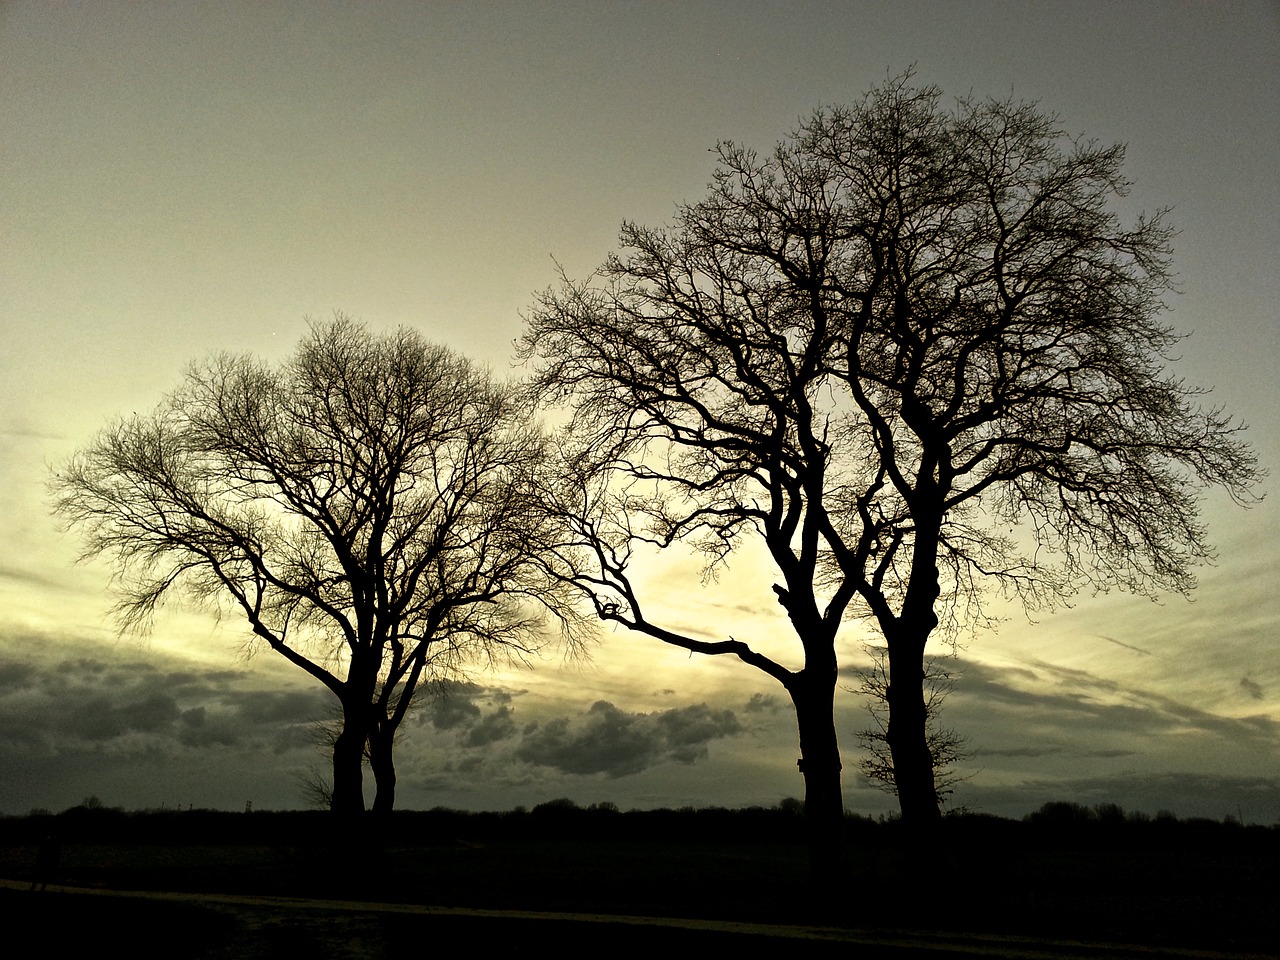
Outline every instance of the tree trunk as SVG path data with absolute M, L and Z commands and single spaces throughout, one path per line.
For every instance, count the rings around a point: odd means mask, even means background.
M 330 808 L 333 813 L 345 816 L 357 816 L 364 812 L 363 773 L 364 747 L 367 736 L 367 728 L 363 720 L 363 710 L 343 704 L 343 727 L 333 745 L 333 781 Z
M 396 774 L 393 759 L 394 730 L 384 721 L 376 727 L 369 740 L 370 754 L 370 763 L 375 782 L 375 797 L 372 810 L 376 814 L 390 813 L 394 807 L 396 788 Z
M 934 759 L 928 744 L 928 714 L 925 702 L 924 651 L 930 635 L 939 622 L 934 605 L 940 593 L 937 553 L 941 533 L 942 511 L 939 505 L 936 510 L 920 509 L 912 513 L 917 527 L 912 553 L 910 578 L 898 620 L 890 625 L 883 624 L 889 659 L 889 681 L 886 697 L 890 714 L 886 735 L 893 763 L 895 784 L 903 823 L 909 833 L 925 835 L 942 819 L 934 776 Z
M 834 697 L 836 673 L 833 669 L 816 675 L 806 667 L 789 687 L 796 713 L 801 755 L 798 765 L 805 781 L 804 819 L 809 850 L 811 878 L 819 891 L 834 895 L 844 884 L 844 811 L 841 778 L 841 762 L 834 720 Z
M 893 761 L 894 781 L 904 825 L 913 830 L 926 829 L 940 820 L 941 814 L 934 777 L 934 759 L 927 740 L 927 712 L 924 699 L 924 642 L 915 636 L 890 637 L 888 647 L 890 668 L 887 695 L 889 722 L 886 736 Z

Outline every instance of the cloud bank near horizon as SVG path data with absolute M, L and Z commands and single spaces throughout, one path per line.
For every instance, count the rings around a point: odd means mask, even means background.
M 0 635 L 0 768 L 10 772 L 0 787 L 0 810 L 18 814 L 34 807 L 63 808 L 90 794 L 130 808 L 189 805 L 236 809 L 251 797 L 258 808 L 305 806 L 302 782 L 326 766 L 319 728 L 333 713 L 326 692 L 283 669 L 214 669 L 152 650 L 85 639 L 74 657 L 31 632 Z M 775 694 L 727 692 L 719 698 L 679 704 L 679 695 L 663 690 L 659 709 L 635 709 L 581 690 L 581 699 L 565 699 L 537 688 L 473 680 L 439 681 L 419 704 L 400 748 L 401 806 L 503 809 L 560 796 L 610 800 L 622 807 L 682 804 L 739 806 L 803 792 L 791 766 L 795 749 L 794 721 L 787 700 Z M 1079 670 L 1036 661 L 999 666 L 964 657 L 950 664 L 960 678 L 941 719 L 968 739 L 971 753 L 952 805 L 1017 817 L 1051 800 L 1118 803 L 1127 808 L 1216 817 L 1239 813 L 1251 821 L 1280 822 L 1280 778 L 1238 774 L 1242 755 L 1262 769 L 1280 769 L 1280 724 L 1266 713 L 1230 716 Z M 867 724 L 863 701 L 846 695 L 837 718 L 845 754 L 846 803 L 856 812 L 886 812 L 893 802 L 857 775 L 854 732 Z M 1247 689 L 1240 701 L 1260 705 Z

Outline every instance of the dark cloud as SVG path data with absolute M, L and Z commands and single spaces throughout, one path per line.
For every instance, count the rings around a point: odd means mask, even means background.
M 960 764 L 960 774 L 973 773 L 971 779 L 957 786 L 954 802 L 976 810 L 1018 817 L 1048 801 L 1064 799 L 1090 803 L 1115 802 L 1132 809 L 1174 809 L 1181 814 L 1219 817 L 1232 810 L 1231 802 L 1213 799 L 1245 788 L 1239 781 L 1228 785 L 1211 772 L 1161 778 L 1149 775 L 1150 770 L 1177 764 L 1193 769 L 1234 762 L 1228 757 L 1249 757 L 1255 770 L 1280 769 L 1280 723 L 1268 715 L 1236 718 L 1142 687 L 1096 676 L 1088 671 L 1037 661 L 1010 669 L 958 659 L 959 682 L 942 708 L 944 723 L 969 738 L 970 762 Z M 1258 794 L 1254 818 L 1276 819 L 1280 798 L 1265 782 L 1247 787 Z
M 55 729 L 90 741 L 115 739 L 128 733 L 161 733 L 172 729 L 181 714 L 177 703 L 172 697 L 159 693 L 151 693 L 135 698 L 122 698 L 115 700 L 102 695 L 79 699 L 65 711 L 54 711 L 51 719 Z
M 704 704 L 649 714 L 624 712 L 610 702 L 601 700 L 593 704 L 584 715 L 573 719 L 561 717 L 528 725 L 515 752 L 517 759 L 575 774 L 604 774 L 613 778 L 634 774 L 664 761 L 692 763 L 706 756 L 709 741 L 740 732 L 740 727 L 732 710 L 715 710 Z
M 429 700 L 424 708 L 424 717 L 436 730 L 450 730 L 461 727 L 466 727 L 479 720 L 482 710 L 472 700 L 459 696 L 448 696 Z
M 522 742 L 516 750 L 516 757 L 527 762 L 577 774 L 604 773 L 612 777 L 636 773 L 657 762 L 657 744 L 655 738 L 636 726 L 636 715 L 626 714 L 607 701 L 599 701 L 592 706 L 583 720 L 572 724 L 569 718 L 561 717 L 540 723 L 536 722 L 525 728 Z
M 999 749 L 973 749 L 970 755 L 976 758 L 1024 758 L 1035 759 L 1052 756 L 1070 756 L 1103 759 L 1111 759 L 1139 755 L 1139 751 L 1122 749 L 1075 750 L 1059 744 L 1042 745 Z
M 785 709 L 786 705 L 782 699 L 771 695 L 762 694 L 757 692 L 752 695 L 743 707 L 744 713 L 754 713 L 775 714 Z
M 194 748 L 211 747 L 255 747 L 277 754 L 294 749 L 315 748 L 324 740 L 318 725 L 333 712 L 330 694 L 322 690 L 233 690 L 219 692 L 215 697 L 182 712 L 178 729 L 179 740 L 185 746 Z
M 1241 679 L 1239 685 L 1244 692 L 1253 699 L 1260 700 L 1264 698 L 1264 692 L 1261 686 L 1257 682 L 1246 676 Z
M 707 756 L 708 750 L 707 745 L 710 741 L 738 733 L 741 729 L 733 712 L 727 709 L 713 710 L 705 703 L 688 707 L 673 709 L 652 715 L 653 724 L 665 740 L 668 747 L 667 757 L 681 763 L 690 764 Z
M 197 748 L 213 746 L 234 747 L 243 740 L 246 732 L 242 724 L 236 724 L 227 713 L 212 714 L 203 705 L 184 712 L 180 719 L 179 741 L 186 746 Z
M 150 664 L 129 657 L 85 656 L 6 673 L 29 682 L 0 689 L 0 809 L 19 813 L 37 805 L 61 810 L 89 794 L 131 807 L 190 804 L 237 808 L 252 796 L 263 806 L 287 804 L 298 795 L 294 771 L 315 759 L 311 731 L 324 696 L 322 691 L 265 691 L 248 686 L 256 678 L 210 675 L 160 659 Z
M 325 691 L 317 689 L 279 691 L 257 690 L 244 691 L 232 697 L 223 696 L 240 722 L 248 724 L 295 724 L 313 722 L 330 707 L 333 698 Z
M 83 641 L 80 654 L 69 657 L 38 637 L 9 636 L 0 636 L 0 647 L 8 656 L 21 649 L 24 660 L 5 660 L 0 668 L 0 767 L 25 766 L 74 756 L 79 770 L 97 768 L 83 759 L 87 753 L 124 757 L 144 754 L 173 760 L 186 752 L 216 763 L 205 751 L 211 748 L 244 750 L 259 756 L 303 748 L 314 750 L 314 722 L 325 715 L 330 697 L 321 688 L 259 690 L 245 674 L 224 670 L 203 671 L 170 656 L 148 656 L 145 649 Z
M 512 697 L 510 692 L 499 688 L 487 687 L 468 681 L 442 680 L 428 685 L 421 689 L 415 702 L 421 714 L 421 721 L 440 731 L 456 731 L 466 740 L 478 724 L 487 724 L 492 729 L 496 721 L 487 719 L 481 706 L 509 703 Z
M 516 725 L 513 716 L 513 709 L 505 705 L 501 705 L 491 713 L 483 715 L 470 726 L 462 740 L 465 747 L 485 747 L 514 735 L 516 731 Z
M 33 664 L 15 661 L 0 662 L 0 697 L 10 691 L 27 688 L 35 682 L 38 676 L 38 670 Z
M 1065 681 L 1084 687 L 1084 692 L 1075 695 L 1095 716 L 1133 724 L 1133 729 L 1164 733 L 1176 726 L 1231 740 L 1264 740 L 1272 752 L 1280 741 L 1280 722 L 1264 716 L 1238 718 L 1223 715 L 1199 708 L 1162 694 L 1101 679 L 1086 672 L 1056 668 Z M 1102 699 L 1113 698 L 1111 703 Z

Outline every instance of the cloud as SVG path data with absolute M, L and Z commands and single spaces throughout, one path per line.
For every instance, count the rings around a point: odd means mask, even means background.
M 106 695 L 98 695 L 80 699 L 67 711 L 54 713 L 53 722 L 57 730 L 91 741 L 110 740 L 132 732 L 143 733 L 158 733 L 170 730 L 179 718 L 180 711 L 173 697 L 160 693 L 149 693 L 141 696 L 114 702 Z
M 29 418 L 20 418 L 9 416 L 0 421 L 0 437 L 25 439 L 46 440 L 52 440 L 56 441 L 66 439 L 62 436 L 42 429 L 29 422 Z
M 468 726 L 481 718 L 481 709 L 468 697 L 455 694 L 428 699 L 424 707 L 424 719 L 436 729 L 444 731 Z
M 1043 757 L 1062 754 L 1066 748 L 1060 746 L 1041 746 L 1037 747 L 1021 747 L 1001 749 L 989 749 L 975 748 L 971 754 L 975 757 L 1039 758 Z
M 329 704 L 331 698 L 322 690 L 247 690 L 230 696 L 224 692 L 222 699 L 228 704 L 238 721 L 251 725 L 292 724 L 306 723 L 316 720 Z
M 1253 699 L 1260 700 L 1264 698 L 1264 692 L 1260 684 L 1246 676 L 1240 680 L 1239 685 L 1242 690 Z
M 743 712 L 750 713 L 775 714 L 784 709 L 786 705 L 780 698 L 770 695 L 762 694 L 757 692 L 752 695 L 743 707 Z
M 1237 743 L 1252 743 L 1271 754 L 1280 740 L 1280 723 L 1268 716 L 1235 717 L 1212 712 L 1161 693 L 1096 676 L 1088 671 L 1032 660 L 1027 667 L 1003 668 L 973 661 L 960 662 L 959 677 L 953 696 L 943 708 L 949 715 L 967 717 L 972 711 L 976 720 L 987 724 L 998 715 L 1017 715 L 1024 719 L 1006 727 L 1020 741 L 1040 730 L 1055 730 L 1058 737 L 1078 745 L 1075 755 L 1099 755 L 1078 749 L 1106 734 L 1157 737 L 1175 733 L 1181 736 L 1196 733 Z M 1004 747 L 993 745 L 982 752 L 993 755 Z M 963 733 L 965 723 L 957 723 Z
M 263 689 L 251 685 L 256 677 L 224 670 L 201 670 L 168 656 L 145 657 L 144 651 L 98 646 L 85 640 L 81 656 L 40 658 L 47 648 L 37 643 L 27 646 L 30 658 L 0 665 L 0 738 L 6 743 L 1 756 L 20 749 L 29 761 L 33 755 L 57 756 L 82 750 L 147 749 L 170 755 L 184 749 L 231 745 L 275 752 L 308 743 L 313 722 L 326 714 L 328 696 L 321 688 Z M 16 652 L 15 636 L 1 637 L 6 654 Z
M 472 724 L 462 739 L 463 744 L 468 747 L 486 747 L 494 743 L 508 738 L 515 734 L 516 726 L 513 716 L 514 710 L 508 706 L 502 705 L 491 713 L 482 715 L 479 720 Z
M 0 770 L 0 809 L 19 812 L 39 805 L 59 810 L 89 793 L 130 806 L 187 803 L 240 806 L 250 796 L 265 806 L 297 802 L 296 772 L 317 761 L 314 723 L 328 715 L 330 694 L 281 666 L 252 672 L 209 668 L 144 645 L 105 643 L 89 637 L 55 638 L 0 626 Z
M 1074 711 L 1112 722 L 1117 728 L 1162 734 L 1171 730 L 1194 731 L 1235 741 L 1262 740 L 1272 751 L 1280 740 L 1280 723 L 1266 716 L 1238 718 L 1215 713 L 1186 703 L 1171 696 L 1101 678 L 1085 671 L 1036 662 L 1032 666 L 1057 682 L 1060 688 L 1076 688 L 1073 692 L 1063 694 L 1056 700 L 1049 694 L 1044 704 L 1071 704 Z
M 514 755 L 520 760 L 574 774 L 604 774 L 611 778 L 626 776 L 667 761 L 693 763 L 707 756 L 709 741 L 738 733 L 741 729 L 732 710 L 712 710 L 706 703 L 649 714 L 624 712 L 609 701 L 596 701 L 582 716 L 573 719 L 560 717 L 542 722 L 534 721 L 525 728 Z
M 979 811 L 1019 816 L 1051 800 L 1074 800 L 1087 803 L 1114 802 L 1138 810 L 1172 809 L 1180 815 L 1220 817 L 1235 810 L 1237 796 L 1245 816 L 1270 822 L 1280 810 L 1280 783 L 1228 776 L 1241 770 L 1267 770 L 1280 764 L 1280 722 L 1265 714 L 1243 717 L 1217 711 L 1143 685 L 1107 679 L 1086 670 L 1035 660 L 1009 667 L 960 659 L 956 689 L 943 706 L 944 723 L 970 738 L 973 777 L 956 788 L 955 802 Z
M 1099 638 L 1115 645 L 1146 656 L 1153 656 L 1154 654 L 1150 651 L 1116 639 L 1109 636 L 1098 634 Z
M 0 697 L 8 692 L 27 688 L 37 679 L 38 671 L 36 667 L 29 663 L 14 661 L 0 662 Z
M 469 681 L 441 680 L 422 687 L 415 701 L 417 709 L 421 711 L 421 721 L 440 731 L 456 731 L 464 741 L 474 739 L 474 745 L 489 743 L 506 735 L 494 736 L 503 723 L 492 714 L 485 715 L 481 705 L 505 705 L 511 701 L 513 694 L 500 688 L 483 686 Z M 473 733 L 478 726 L 484 726 L 487 732 Z
M 242 739 L 245 732 L 242 725 L 231 720 L 228 714 L 223 713 L 213 714 L 203 705 L 183 712 L 180 718 L 179 740 L 186 746 L 198 748 L 213 746 L 236 746 Z
M 667 757 L 682 763 L 690 764 L 707 756 L 708 750 L 707 745 L 710 741 L 738 733 L 740 727 L 732 711 L 727 709 L 713 710 L 706 703 L 664 711 L 651 716 L 654 726 L 661 734 L 667 745 Z
M 33 587 L 50 591 L 64 591 L 70 588 L 67 583 L 52 576 L 35 572 L 29 569 L 16 567 L 6 563 L 0 563 L 0 581 L 9 581 L 20 585 L 25 588 Z

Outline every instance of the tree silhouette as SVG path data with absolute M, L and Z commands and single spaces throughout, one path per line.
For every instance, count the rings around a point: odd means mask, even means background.
M 870 666 L 856 671 L 857 681 L 854 689 L 865 697 L 871 725 L 858 731 L 855 736 L 864 753 L 858 760 L 859 770 L 879 787 L 897 796 L 894 765 L 888 742 L 888 693 L 889 679 L 886 650 L 876 647 L 867 649 L 872 661 Z M 952 728 L 941 726 L 938 720 L 942 705 L 955 686 L 956 677 L 935 657 L 926 659 L 923 688 L 926 714 L 926 737 L 933 765 L 934 788 L 941 805 L 954 790 L 955 785 L 969 778 L 955 770 L 957 764 L 969 759 L 968 740 Z
M 364 810 L 362 764 L 367 752 L 377 787 L 374 810 L 391 810 L 395 796 L 394 738 L 424 678 L 474 658 L 525 657 L 541 643 L 539 605 L 554 605 L 556 585 L 542 581 L 532 560 L 544 521 L 528 480 L 544 452 L 544 441 L 524 420 L 511 392 L 453 353 L 404 329 L 381 337 L 340 316 L 328 324 L 314 324 L 291 359 L 274 368 L 244 356 L 219 355 L 189 370 L 182 385 L 151 414 L 114 422 L 53 478 L 57 512 L 86 535 L 86 556 L 108 554 L 118 559 L 119 613 L 125 626 L 145 626 L 158 603 L 177 589 L 198 600 L 232 604 L 266 645 L 324 685 L 339 702 L 342 716 L 332 742 L 332 810 L 348 813 Z M 572 611 L 561 622 L 572 631 Z
M 819 110 L 768 157 L 725 142 L 707 199 L 681 208 L 669 230 L 623 224 L 620 252 L 586 283 L 565 282 L 541 296 L 522 343 L 544 400 L 569 405 L 567 463 L 558 506 L 568 531 L 561 554 L 575 584 L 593 597 L 597 616 L 694 652 L 735 655 L 783 684 L 796 707 L 809 814 L 817 857 L 841 810 L 839 754 L 832 723 L 839 628 L 849 615 L 875 623 L 887 647 L 887 742 L 904 822 L 928 825 L 940 816 L 924 691 L 927 641 L 984 622 L 987 584 L 1030 605 L 1053 603 L 1088 585 L 1149 593 L 1193 588 L 1193 566 L 1211 555 L 1198 516 L 1198 490 L 1215 484 L 1245 503 L 1261 473 L 1235 422 L 1166 370 L 1178 336 L 1159 320 L 1169 288 L 1169 230 L 1161 213 L 1124 227 L 1112 207 L 1126 193 L 1121 148 L 1068 139 L 1034 104 L 968 99 L 944 108 L 938 89 L 914 87 L 908 73 L 872 90 L 855 106 Z M 705 641 L 649 621 L 629 571 L 637 545 L 693 545 L 716 566 L 747 537 L 762 543 L 777 570 L 776 594 L 800 642 L 798 666 L 785 666 L 738 639 Z
M 562 470 L 547 486 L 544 500 L 564 528 L 560 547 L 544 555 L 551 572 L 589 597 L 597 617 L 694 652 L 734 655 L 782 684 L 796 709 L 811 859 L 815 876 L 830 880 L 840 871 L 843 808 L 840 755 L 832 711 L 837 678 L 836 635 L 856 589 L 854 580 L 832 565 L 826 506 L 847 480 L 830 441 L 844 418 L 824 393 L 831 333 L 797 324 L 785 296 L 751 288 L 756 279 L 734 254 L 692 236 L 695 208 L 684 213 L 684 231 L 673 236 L 627 225 L 623 237 L 633 256 L 608 262 L 600 286 L 568 284 L 545 295 L 532 315 L 521 349 L 540 360 L 532 385 L 545 397 L 570 397 L 573 409 L 561 444 Z M 713 641 L 673 630 L 649 618 L 631 576 L 635 550 L 690 542 L 705 553 L 712 569 L 725 562 L 742 537 L 759 537 L 779 572 L 773 590 L 789 616 L 801 648 L 801 665 L 790 668 L 735 638 Z

